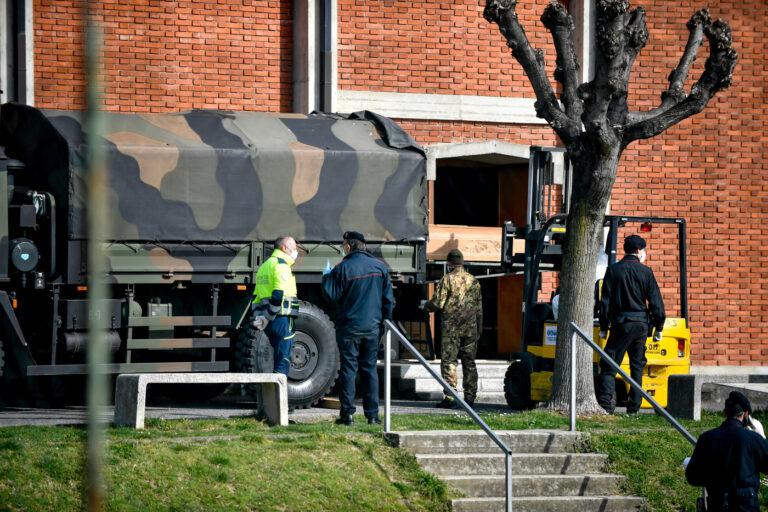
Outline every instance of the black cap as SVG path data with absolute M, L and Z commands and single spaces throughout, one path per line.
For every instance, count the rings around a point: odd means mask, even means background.
M 463 255 L 461 251 L 457 249 L 452 249 L 447 256 L 447 262 L 456 265 L 463 265 L 464 261 Z
M 365 239 L 363 235 L 361 233 L 354 231 L 348 231 L 343 234 L 343 240 L 352 240 L 352 239 L 361 241 L 361 242 L 365 243 Z
M 625 238 L 624 245 L 624 249 L 625 253 L 633 253 L 641 250 L 646 247 L 646 241 L 642 237 L 633 234 Z
M 731 391 L 725 402 L 725 408 L 726 414 L 730 417 L 737 416 L 745 412 L 751 414 L 752 411 L 750 403 L 746 396 L 737 391 Z

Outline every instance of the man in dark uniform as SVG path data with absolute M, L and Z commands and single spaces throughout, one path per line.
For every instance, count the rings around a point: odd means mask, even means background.
M 629 356 L 630 377 L 642 386 L 642 371 L 647 361 L 645 357 L 647 337 L 651 335 L 651 327 L 655 327 L 654 340 L 660 341 L 665 320 L 665 309 L 656 279 L 651 269 L 644 265 L 646 241 L 638 235 L 630 235 L 625 240 L 624 247 L 625 257 L 608 268 L 603 281 L 599 316 L 600 324 L 600 337 L 605 339 L 610 325 L 610 335 L 604 350 L 616 363 L 621 364 L 625 354 Z M 609 414 L 613 414 L 614 406 L 615 378 L 616 372 L 606 363 L 601 360 L 597 394 L 598 402 Z M 637 390 L 631 389 L 629 395 L 629 403 L 626 413 L 635 414 L 640 408 L 642 396 Z
M 340 417 L 336 423 L 347 425 L 353 424 L 355 388 L 355 378 L 359 367 L 363 397 L 363 410 L 369 424 L 381 424 L 378 414 L 378 377 L 376 364 L 380 338 L 384 319 L 391 319 L 394 302 L 393 292 L 387 266 L 367 251 L 364 236 L 357 232 L 347 231 L 343 236 L 343 248 L 345 256 L 339 264 L 325 271 L 322 280 L 322 291 L 327 301 L 335 306 L 336 336 L 341 358 L 340 379 Z
M 733 391 L 726 400 L 723 413 L 726 419 L 718 428 L 706 432 L 700 436 L 686 469 L 686 478 L 691 485 L 707 487 L 707 512 L 729 511 L 759 512 L 758 492 L 760 484 L 759 473 L 768 473 L 768 443 L 758 434 L 744 427 L 749 421 L 751 410 L 750 402 L 743 394 Z

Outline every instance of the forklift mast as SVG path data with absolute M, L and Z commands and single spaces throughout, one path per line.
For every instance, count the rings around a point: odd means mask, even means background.
M 537 302 L 538 292 L 541 286 L 541 272 L 546 271 L 558 271 L 562 264 L 562 248 L 565 237 L 571 192 L 572 172 L 568 159 L 564 158 L 562 181 L 555 179 L 555 169 L 554 154 L 566 152 L 564 148 L 532 146 L 529 166 L 527 222 L 525 227 L 516 227 L 508 222 L 504 224 L 503 255 L 503 265 L 523 272 L 524 280 L 522 344 L 526 346 L 532 324 L 530 317 L 532 309 Z M 679 270 L 680 280 L 680 316 L 688 321 L 687 300 L 686 221 L 682 218 L 605 215 L 604 226 L 607 232 L 605 247 L 609 265 L 617 262 L 618 229 L 629 223 L 637 223 L 650 228 L 654 224 L 676 224 L 678 229 Z M 514 238 L 525 238 L 525 252 L 523 257 L 512 253 L 512 242 Z

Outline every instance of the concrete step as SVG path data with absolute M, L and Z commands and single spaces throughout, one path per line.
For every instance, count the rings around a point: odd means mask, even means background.
M 587 453 L 583 454 L 568 454 L 564 453 L 550 454 L 525 453 L 511 455 L 512 474 L 519 475 L 572 474 L 589 474 L 601 472 L 607 459 L 607 455 Z M 490 474 L 503 475 L 506 470 L 506 459 L 504 454 L 480 453 L 460 453 L 458 454 L 415 454 L 417 461 L 424 470 L 439 477 L 458 475 L 486 475 Z
M 406 390 L 411 389 L 417 392 L 442 392 L 442 385 L 432 377 L 427 378 L 409 379 L 400 381 L 400 390 Z M 499 379 L 483 377 L 478 377 L 478 392 L 503 392 L 503 378 Z M 459 377 L 457 384 L 457 389 L 463 392 L 463 378 Z
M 411 379 L 432 378 L 428 371 L 417 361 L 401 360 L 392 363 L 392 374 L 394 378 Z M 479 377 L 484 378 L 503 379 L 510 362 L 506 361 L 488 361 L 480 360 L 476 362 Z M 440 360 L 433 361 L 429 365 L 440 375 Z M 457 369 L 459 375 L 462 375 L 462 366 L 459 362 Z
M 503 392 L 490 392 L 478 391 L 475 402 L 491 404 L 506 404 L 506 400 Z M 427 401 L 439 401 L 443 399 L 443 393 L 441 389 L 440 391 L 416 392 L 412 395 L 418 400 Z M 464 391 L 459 388 L 460 395 Z M 407 390 L 401 390 L 402 391 L 409 391 Z
M 512 496 L 517 497 L 558 496 L 602 496 L 615 494 L 626 477 L 617 475 L 601 474 L 569 475 L 512 475 Z M 505 497 L 506 491 L 506 475 L 474 475 L 472 476 L 442 476 L 441 480 L 451 487 L 470 497 Z
M 579 496 L 558 497 L 554 496 L 545 496 L 543 497 L 524 497 L 512 498 L 512 509 L 517 512 L 625 512 L 639 510 L 644 501 L 642 498 L 626 496 L 591 496 L 587 497 Z M 452 500 L 453 512 L 505 512 L 505 498 L 460 498 Z
M 440 401 L 443 397 L 443 391 L 442 387 L 421 364 L 415 361 L 402 360 L 393 363 L 392 370 L 393 379 L 398 382 L 397 386 L 400 391 L 411 394 L 420 400 L 431 401 Z M 504 376 L 509 364 L 507 361 L 491 361 L 481 360 L 477 362 L 478 372 L 478 393 L 475 401 L 483 403 L 505 404 L 503 385 Z M 463 393 L 463 375 L 462 365 L 459 363 L 457 370 L 458 381 L 456 390 Z M 440 360 L 429 363 L 431 367 L 436 373 L 440 374 Z
M 501 454 L 500 447 L 482 430 L 452 430 L 450 431 L 412 431 L 392 432 L 385 435 L 386 439 L 392 446 L 404 448 L 415 454 L 436 454 L 443 453 L 456 454 L 464 452 Z M 496 431 L 497 436 L 508 446 L 513 453 L 556 453 L 571 452 L 582 438 L 582 433 L 559 430 L 520 430 L 516 431 Z

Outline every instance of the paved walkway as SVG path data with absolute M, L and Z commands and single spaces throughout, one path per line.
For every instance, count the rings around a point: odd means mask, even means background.
M 146 418 L 183 419 L 210 419 L 252 415 L 256 413 L 256 403 L 246 398 L 222 397 L 205 404 L 193 404 L 182 406 L 175 404 L 147 406 L 146 411 Z M 74 425 L 87 423 L 87 409 L 82 406 L 51 409 L 9 408 L 0 411 L 0 427 L 28 425 Z M 434 408 L 436 402 L 392 400 L 392 414 L 467 414 L 462 411 Z M 338 416 L 338 409 L 309 408 L 307 409 L 298 409 L 288 417 L 298 423 L 331 420 Z M 475 410 L 485 413 L 511 413 L 506 404 L 497 404 L 475 403 Z M 114 408 L 108 405 L 100 417 L 106 422 L 112 422 L 114 415 Z M 362 405 L 358 401 L 358 413 L 362 415 Z M 383 417 L 383 399 L 380 403 Z

